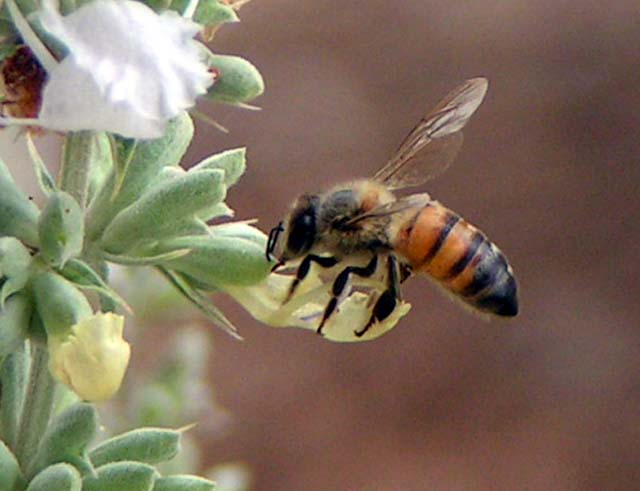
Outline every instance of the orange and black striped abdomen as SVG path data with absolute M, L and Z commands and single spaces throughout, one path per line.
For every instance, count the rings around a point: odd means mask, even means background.
M 453 212 L 437 202 L 433 201 L 419 211 L 400 231 L 394 248 L 398 254 L 406 259 L 414 272 L 426 273 L 436 280 L 445 288 L 478 310 L 502 316 L 514 316 L 518 313 L 517 285 L 511 268 L 502 252 L 480 231 Z

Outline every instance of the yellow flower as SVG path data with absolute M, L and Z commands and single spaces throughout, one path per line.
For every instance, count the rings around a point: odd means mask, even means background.
M 226 285 L 223 290 L 230 295 L 248 311 L 256 319 L 266 324 L 276 327 L 298 327 L 315 331 L 322 317 L 325 308 L 330 299 L 331 284 L 312 272 L 301 284 L 295 294 L 288 302 L 283 303 L 292 280 L 291 275 L 272 274 L 259 283 L 251 286 L 236 286 Z M 355 331 L 360 331 L 367 323 L 371 315 L 374 291 L 383 291 L 384 285 L 377 283 L 375 279 L 371 281 L 355 278 L 353 284 L 372 288 L 371 294 L 358 291 L 351 292 L 340 301 L 338 308 L 323 326 L 322 333 L 326 339 L 339 342 L 355 342 L 372 340 L 391 330 L 403 316 L 407 314 L 412 306 L 408 303 L 400 301 L 391 315 L 381 322 L 376 322 L 361 336 L 356 336 Z
M 84 319 L 72 326 L 69 334 L 63 337 L 53 336 L 49 338 L 50 370 L 54 377 L 69 387 L 81 398 L 88 401 L 103 401 L 112 397 L 120 387 L 130 358 L 130 346 L 122 337 L 124 325 L 124 317 L 111 313 L 98 313 Z

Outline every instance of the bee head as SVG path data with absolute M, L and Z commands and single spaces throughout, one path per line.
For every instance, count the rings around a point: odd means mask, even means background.
M 283 245 L 281 248 L 281 253 L 278 257 L 280 264 L 303 255 L 310 250 L 316 241 L 317 231 L 317 218 L 319 203 L 319 197 L 315 195 L 309 195 L 305 194 L 298 198 L 287 218 L 271 230 L 267 246 L 267 258 L 270 260 L 278 247 L 278 243 L 282 233 Z

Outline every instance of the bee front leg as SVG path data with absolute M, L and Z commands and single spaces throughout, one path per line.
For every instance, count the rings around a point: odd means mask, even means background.
M 397 259 L 393 254 L 389 254 L 387 263 L 388 269 L 387 277 L 388 285 L 388 289 L 383 292 L 376 302 L 373 309 L 371 317 L 365 326 L 360 330 L 355 330 L 354 333 L 357 337 L 363 336 L 374 323 L 382 321 L 388 317 L 395 310 L 398 300 L 401 300 L 400 277 L 399 265 Z
M 291 298 L 302 280 L 306 277 L 310 270 L 312 261 L 324 268 L 330 268 L 334 266 L 338 263 L 338 259 L 332 256 L 326 257 L 308 254 L 301 262 L 296 272 L 296 276 L 293 281 L 290 287 L 287 295 L 283 303 L 287 303 Z
M 350 266 L 346 267 L 336 278 L 332 287 L 332 297 L 326 307 L 324 312 L 323 317 L 317 330 L 318 335 L 322 333 L 322 329 L 325 323 L 334 311 L 337 305 L 338 299 L 344 290 L 352 273 L 364 278 L 372 276 L 375 272 L 377 268 L 378 255 L 374 255 L 368 264 L 364 267 Z

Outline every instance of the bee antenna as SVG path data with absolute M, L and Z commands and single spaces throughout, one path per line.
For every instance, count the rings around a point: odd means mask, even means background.
M 283 223 L 281 220 L 276 227 L 272 228 L 269 234 L 266 249 L 266 258 L 268 262 L 272 260 L 273 253 L 275 250 L 280 233 L 284 230 Z M 282 264 L 283 263 L 277 263 L 276 267 Z

